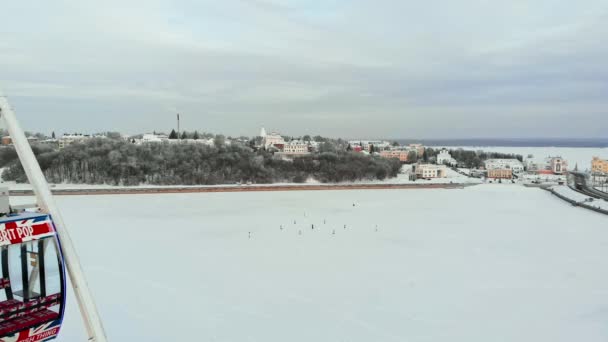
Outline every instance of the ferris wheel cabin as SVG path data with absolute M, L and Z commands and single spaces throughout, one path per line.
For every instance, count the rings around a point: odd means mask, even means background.
M 0 342 L 21 342 L 48 341 L 57 337 L 63 318 L 65 303 L 65 271 L 61 248 L 51 216 L 43 213 L 29 212 L 11 213 L 9 209 L 0 219 L 0 261 L 1 267 L 0 290 Z M 0 212 L 4 205 L 0 205 Z

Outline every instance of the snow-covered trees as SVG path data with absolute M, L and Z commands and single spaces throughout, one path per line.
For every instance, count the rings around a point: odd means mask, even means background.
M 141 184 L 176 185 L 221 184 L 250 181 L 256 183 L 287 182 L 303 182 L 310 177 L 323 182 L 351 181 L 361 179 L 380 179 L 396 176 L 401 165 L 396 161 L 341 151 L 315 154 L 297 158 L 292 162 L 274 158 L 272 154 L 263 150 L 254 152 L 248 147 L 237 144 L 225 145 L 221 137 L 216 139 L 214 147 L 200 144 L 150 144 L 136 145 L 122 140 L 96 139 L 70 145 L 58 151 L 41 147 L 36 153 L 42 168 L 49 181 L 56 183 L 62 182 L 77 183 L 134 185 Z M 4 149 L 0 154 L 0 159 L 7 168 L 3 176 L 7 180 L 25 181 L 26 177 L 17 160 L 13 149 Z
M 459 149 L 449 149 L 450 155 L 461 164 L 468 168 L 478 168 L 484 165 L 484 160 L 498 158 L 506 158 L 508 159 L 513 158 L 522 161 L 524 156 L 518 154 L 514 154 L 493 152 L 476 151 L 457 148 Z M 435 158 L 441 149 L 426 148 L 425 152 L 426 158 L 425 160 Z

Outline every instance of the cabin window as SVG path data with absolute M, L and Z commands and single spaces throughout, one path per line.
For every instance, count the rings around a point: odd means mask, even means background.
M 0 260 L 2 271 L 0 282 L 0 335 L 4 336 L 12 331 L 20 331 L 30 326 L 34 326 L 57 319 L 61 310 L 63 291 L 63 273 L 60 266 L 61 261 L 58 255 L 55 241 L 52 237 L 1 247 Z

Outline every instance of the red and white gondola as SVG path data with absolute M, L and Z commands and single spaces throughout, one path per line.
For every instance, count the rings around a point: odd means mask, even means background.
M 11 214 L 0 218 L 0 261 L 1 267 L 0 290 L 0 342 L 21 342 L 48 341 L 57 337 L 62 323 L 65 305 L 65 270 L 61 247 L 51 216 L 43 213 L 24 212 L 17 214 Z

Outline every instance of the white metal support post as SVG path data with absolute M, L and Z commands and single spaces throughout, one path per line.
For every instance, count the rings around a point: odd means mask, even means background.
M 0 114 L 5 123 L 22 165 L 37 197 L 38 205 L 53 218 L 62 247 L 65 261 L 74 292 L 83 318 L 90 341 L 99 342 L 106 342 L 107 340 L 99 314 L 88 286 L 75 249 L 61 215 L 52 197 L 51 191 L 26 137 L 5 97 L 0 95 Z

